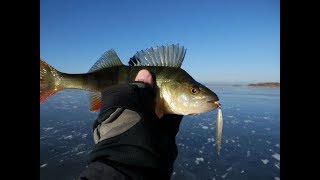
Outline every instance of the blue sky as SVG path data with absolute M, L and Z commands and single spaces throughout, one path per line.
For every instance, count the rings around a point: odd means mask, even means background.
M 137 51 L 156 46 L 178 43 L 188 48 L 182 68 L 200 82 L 247 82 L 280 81 L 280 5 L 279 0 L 164 0 L 153 1 L 147 0 L 40 0 L 40 57 L 60 71 L 68 73 L 86 73 L 100 56 L 106 51 L 112 48 L 116 51 L 123 63 L 127 62 Z

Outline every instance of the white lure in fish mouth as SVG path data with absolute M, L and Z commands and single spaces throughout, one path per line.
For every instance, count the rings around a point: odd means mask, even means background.
M 221 104 L 219 103 L 218 111 L 217 113 L 216 128 L 216 143 L 217 151 L 218 155 L 220 155 L 221 145 L 222 139 L 221 141 L 222 137 L 222 133 L 223 123 L 223 119 L 221 107 Z

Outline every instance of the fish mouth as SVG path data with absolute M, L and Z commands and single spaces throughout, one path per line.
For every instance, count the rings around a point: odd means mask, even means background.
M 220 107 L 221 105 L 221 103 L 219 101 L 215 100 L 210 100 L 206 102 L 208 103 L 212 103 L 218 106 L 216 107 Z
M 194 116 L 199 114 L 197 113 L 191 113 L 189 114 L 188 115 Z

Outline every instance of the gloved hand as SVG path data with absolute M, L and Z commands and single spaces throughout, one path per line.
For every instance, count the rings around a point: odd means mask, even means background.
M 175 141 L 175 137 L 179 129 L 179 125 L 183 116 L 179 115 L 166 115 L 159 119 L 155 113 L 155 94 L 151 83 L 134 82 L 130 84 L 116 85 L 109 88 L 102 92 L 102 97 L 101 110 L 99 115 L 93 126 L 93 134 L 96 145 L 90 155 L 90 162 L 95 163 L 99 163 L 99 168 L 105 164 L 115 169 L 120 172 L 119 176 L 124 179 L 129 177 L 133 179 L 170 179 L 173 168 L 173 164 L 177 155 L 177 149 Z M 138 80 L 146 82 L 146 79 L 139 79 L 137 75 Z

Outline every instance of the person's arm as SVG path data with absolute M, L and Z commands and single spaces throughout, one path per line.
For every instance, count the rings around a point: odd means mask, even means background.
M 90 163 L 88 167 L 81 173 L 80 179 L 151 179 L 169 179 L 173 170 L 173 164 L 178 153 L 175 141 L 175 137 L 179 129 L 179 125 L 183 116 L 177 115 L 166 115 L 162 118 L 158 119 L 154 112 L 154 92 L 151 86 L 145 83 L 132 83 L 134 84 L 119 85 L 113 86 L 102 93 L 102 102 L 101 111 L 93 127 L 94 140 L 96 144 L 89 157 Z

